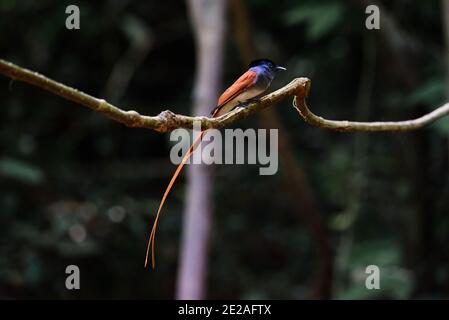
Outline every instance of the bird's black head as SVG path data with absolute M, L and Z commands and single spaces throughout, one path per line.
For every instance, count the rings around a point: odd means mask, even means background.
M 286 68 L 276 65 L 274 62 L 268 59 L 257 59 L 259 60 L 255 60 L 250 63 L 249 68 L 258 66 L 262 66 L 267 68 L 272 72 L 283 70 L 286 70 Z

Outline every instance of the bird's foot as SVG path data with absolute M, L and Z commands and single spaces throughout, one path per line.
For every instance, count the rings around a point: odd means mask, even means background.
M 237 104 L 236 108 L 245 108 L 249 106 L 250 104 L 260 101 L 260 99 L 254 98 L 250 98 L 250 99 L 243 101 L 238 101 L 238 106 Z
M 246 103 L 249 104 L 255 103 L 260 101 L 260 99 L 258 98 L 251 98 L 247 100 Z

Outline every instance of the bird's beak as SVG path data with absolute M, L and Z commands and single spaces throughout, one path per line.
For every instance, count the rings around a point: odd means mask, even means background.
M 282 70 L 283 71 L 288 70 L 284 67 L 280 66 L 276 66 L 276 69 L 277 71 Z

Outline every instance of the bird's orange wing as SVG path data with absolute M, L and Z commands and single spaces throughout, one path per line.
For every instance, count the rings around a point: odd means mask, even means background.
M 227 89 L 223 93 L 219 98 L 217 108 L 219 108 L 225 104 L 230 101 L 253 84 L 257 76 L 257 71 L 249 70 L 240 77 Z

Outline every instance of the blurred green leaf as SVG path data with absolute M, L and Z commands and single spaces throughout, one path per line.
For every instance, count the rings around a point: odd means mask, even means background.
M 363 299 L 384 298 L 403 299 L 409 296 L 413 286 L 413 282 L 408 271 L 399 267 L 401 264 L 400 253 L 400 249 L 392 240 L 374 240 L 366 242 L 360 243 L 355 246 L 348 264 L 350 275 L 350 281 L 348 286 L 336 294 L 339 299 Z M 368 265 L 375 265 L 379 267 L 380 273 L 380 289 L 372 290 L 367 289 L 365 285 L 365 281 L 368 275 L 364 271 Z
M 445 117 L 441 119 L 432 124 L 431 127 L 432 128 L 443 136 L 446 136 L 449 132 L 449 119 L 446 117 Z
M 311 40 L 317 40 L 329 33 L 330 31 L 334 31 L 337 26 L 342 20 L 344 13 L 344 9 L 341 2 L 322 2 L 318 3 L 305 3 L 298 6 L 290 11 L 286 14 L 286 20 L 288 25 L 294 25 L 302 23 L 307 23 L 307 37 Z
M 446 87 L 446 83 L 440 78 L 432 78 L 425 82 L 411 93 L 407 99 L 407 103 L 411 105 L 420 104 L 426 104 L 434 107 L 432 109 L 436 108 L 444 99 Z
M 442 105 L 445 100 L 445 94 L 447 85 L 444 80 L 439 77 L 435 77 L 426 81 L 413 92 L 406 100 L 409 105 L 424 104 L 429 106 L 429 112 L 437 108 Z M 444 118 L 432 124 L 431 128 L 435 129 L 436 132 L 441 133 L 444 137 L 449 131 L 449 120 L 446 119 L 448 118 Z
M 332 229 L 338 231 L 342 231 L 346 230 L 351 227 L 354 223 L 355 219 L 355 213 L 351 211 L 346 211 L 348 212 L 344 212 L 337 214 L 333 217 L 331 219 L 329 224 Z
M 143 20 L 138 17 L 134 15 L 128 15 L 124 17 L 121 27 L 129 39 L 135 41 L 139 43 L 147 43 L 151 40 L 152 36 L 150 30 Z
M 2 158 L 0 161 L 0 175 L 6 177 L 13 179 L 18 180 L 25 183 L 35 185 L 41 183 L 45 178 L 43 173 L 40 169 L 33 165 L 24 161 L 12 158 Z

